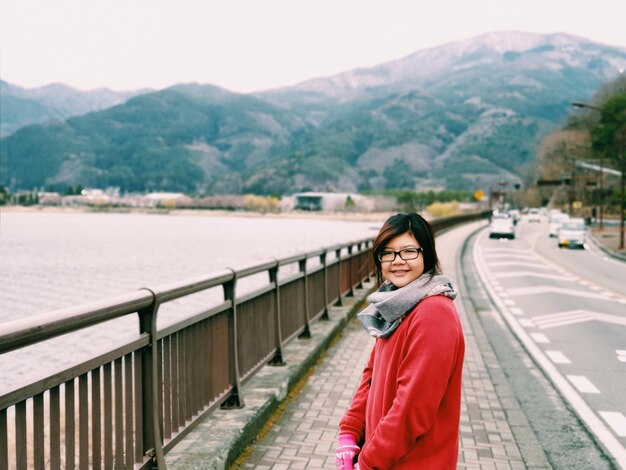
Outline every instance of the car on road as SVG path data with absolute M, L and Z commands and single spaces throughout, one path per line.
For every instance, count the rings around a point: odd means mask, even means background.
M 583 249 L 586 241 L 586 228 L 584 219 L 580 218 L 570 218 L 562 223 L 557 235 L 559 248 L 565 247 L 570 248 L 578 247 Z
M 509 214 L 505 213 L 500 213 L 493 216 L 489 229 L 489 238 L 499 238 L 515 239 L 515 228 L 514 224 L 513 219 Z
M 531 222 L 541 222 L 541 213 L 539 209 L 537 208 L 530 208 L 528 214 L 528 221 Z
M 558 237 L 558 231 L 562 224 L 569 219 L 569 215 L 561 212 L 555 212 L 550 214 L 549 223 L 549 237 Z

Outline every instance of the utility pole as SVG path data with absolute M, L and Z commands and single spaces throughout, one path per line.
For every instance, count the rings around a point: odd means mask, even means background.
M 625 204 L 625 180 L 626 166 L 625 162 L 626 144 L 626 121 L 621 121 L 617 115 L 604 109 L 599 107 L 578 102 L 573 102 L 571 106 L 578 108 L 585 108 L 603 113 L 611 117 L 619 127 L 621 136 L 620 155 L 621 188 L 620 193 L 620 227 L 619 250 L 624 250 L 624 213 L 626 209 Z

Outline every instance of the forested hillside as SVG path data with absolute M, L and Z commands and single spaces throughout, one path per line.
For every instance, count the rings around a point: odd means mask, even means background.
M 207 85 L 188 84 L 142 95 L 112 108 L 59 122 L 26 127 L 1 141 L 1 184 L 13 189 L 70 185 L 119 187 L 124 191 L 172 190 L 193 193 L 235 193 L 282 194 L 306 190 L 355 190 L 429 188 L 486 189 L 498 179 L 524 183 L 525 168 L 535 160 L 536 146 L 544 134 L 562 125 L 569 112 L 571 101 L 585 100 L 626 66 L 626 50 L 563 35 L 533 35 L 518 33 L 493 34 L 420 52 L 406 58 L 369 69 L 362 69 L 269 92 L 245 96 Z

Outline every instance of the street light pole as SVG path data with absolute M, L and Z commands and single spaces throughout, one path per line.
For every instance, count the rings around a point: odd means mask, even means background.
M 603 216 L 604 212 L 603 208 L 604 204 L 604 189 L 603 185 L 604 163 L 604 153 L 600 151 L 599 177 L 599 219 L 599 223 L 598 230 L 603 232 L 604 226 L 604 218 Z M 588 106 L 583 103 L 574 102 L 572 105 L 574 107 L 581 108 L 585 108 Z
M 619 226 L 619 249 L 622 250 L 624 249 L 624 173 L 626 173 L 626 165 L 624 165 L 624 154 L 626 151 L 626 123 L 622 127 L 622 169 L 622 176 L 621 180 L 622 186 L 620 190 L 620 195 L 621 201 L 620 210 L 621 210 Z
M 602 113 L 606 113 L 612 117 L 620 127 L 621 138 L 620 155 L 621 170 L 620 211 L 620 227 L 619 250 L 624 250 L 624 213 L 626 209 L 625 204 L 625 179 L 626 167 L 625 163 L 626 143 L 626 122 L 621 122 L 616 115 L 599 107 L 578 102 L 573 102 L 571 106 L 579 108 L 585 108 L 601 112 Z

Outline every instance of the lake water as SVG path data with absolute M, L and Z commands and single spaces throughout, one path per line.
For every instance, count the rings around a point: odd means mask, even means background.
M 309 218 L 191 215 L 93 213 L 69 212 L 22 212 L 0 211 L 0 271 L 2 286 L 0 293 L 0 323 L 77 305 L 137 290 L 142 287 L 152 288 L 229 268 L 239 268 L 347 242 L 373 237 L 383 221 L 357 222 Z M 0 356 L 0 394 L 20 384 L 83 359 L 100 350 L 130 338 L 137 333 L 137 321 L 129 318 L 50 340 L 35 347 L 16 351 Z

